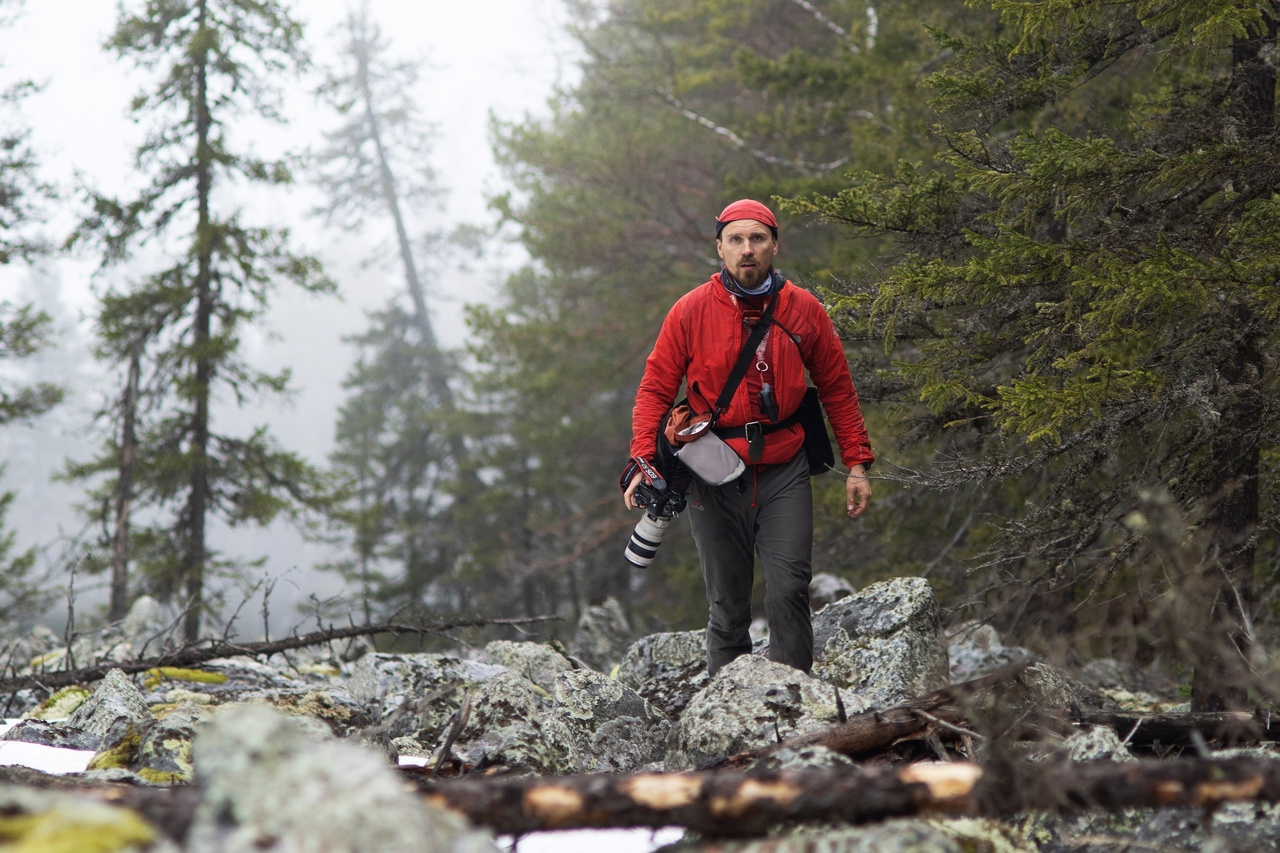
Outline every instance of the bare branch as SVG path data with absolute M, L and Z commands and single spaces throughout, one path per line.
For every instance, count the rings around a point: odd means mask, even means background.
M 667 90 L 655 89 L 656 94 L 676 109 L 685 117 L 712 131 L 728 141 L 736 147 L 769 164 L 789 168 L 810 177 L 816 177 L 830 172 L 843 166 L 850 160 L 847 156 L 833 161 L 819 164 L 772 155 L 760 149 L 750 147 L 746 140 L 730 129 L 688 108 L 677 96 Z
M 0 680 L 0 693 L 9 693 L 19 690 L 37 687 L 52 691 L 65 686 L 95 681 L 105 677 L 110 670 L 118 669 L 127 675 L 140 673 L 162 667 L 190 667 L 223 657 L 270 655 L 289 650 L 324 644 L 336 640 L 380 634 L 438 634 L 461 628 L 507 625 L 521 625 L 558 619 L 553 616 L 504 619 L 461 619 L 426 625 L 391 623 L 325 630 L 273 641 L 242 644 L 221 640 L 210 640 L 188 645 L 166 654 L 151 658 L 125 662 L 107 662 L 77 669 Z

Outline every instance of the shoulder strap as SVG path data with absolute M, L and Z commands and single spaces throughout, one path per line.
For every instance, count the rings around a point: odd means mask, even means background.
M 715 404 L 714 418 L 716 419 L 726 410 L 752 359 L 754 352 L 772 320 L 772 313 L 780 295 L 780 290 L 773 295 L 757 323 L 753 326 L 741 352 Z

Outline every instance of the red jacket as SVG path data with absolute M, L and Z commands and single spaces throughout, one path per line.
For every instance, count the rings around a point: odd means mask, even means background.
M 770 382 L 776 396 L 780 421 L 791 415 L 800 404 L 805 390 L 807 368 L 839 444 L 841 461 L 847 466 L 871 463 L 874 459 L 845 355 L 833 324 L 816 297 L 787 281 L 779 291 L 761 362 L 768 367 L 763 372 L 752 362 L 718 424 L 727 428 L 755 421 L 770 422 L 760 407 L 759 395 L 763 382 Z M 632 455 L 653 459 L 658 425 L 675 400 L 682 382 L 687 379 L 686 393 L 695 412 L 711 411 L 749 334 L 739 299 L 727 292 L 718 275 L 679 299 L 668 314 L 646 366 L 633 411 Z M 803 429 L 798 423 L 767 435 L 760 465 L 788 462 L 803 445 Z M 727 441 L 744 460 L 748 459 L 746 438 L 731 438 Z

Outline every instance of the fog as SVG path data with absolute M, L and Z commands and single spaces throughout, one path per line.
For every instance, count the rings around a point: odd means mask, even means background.
M 475 4 L 408 4 L 391 0 L 370 0 L 370 17 L 381 26 L 396 57 L 424 62 L 415 100 L 437 129 L 432 162 L 446 195 L 439 206 L 409 211 L 412 236 L 461 223 L 492 224 L 485 198 L 504 188 L 488 141 L 490 117 L 509 120 L 543 112 L 554 88 L 574 73 L 573 55 L 565 37 L 559 0 L 496 0 Z M 281 445 L 322 464 L 332 445 L 334 418 L 353 353 L 342 337 L 364 328 L 365 312 L 404 291 L 390 223 L 371 219 L 361 232 L 339 232 L 309 213 L 321 199 L 304 180 L 290 193 L 240 198 L 248 214 L 270 213 L 272 223 L 290 226 L 297 249 L 318 254 L 339 286 L 340 298 L 310 296 L 282 288 L 266 322 L 244 337 L 244 354 L 257 368 L 293 370 L 295 395 L 287 406 L 273 400 L 253 409 L 237 409 L 225 401 L 215 415 L 219 429 L 238 434 L 265 422 Z M 27 3 L 16 20 L 0 32 L 0 84 L 31 79 L 43 88 L 23 102 L 21 119 L 41 160 L 43 178 L 60 191 L 42 233 L 60 243 L 81 211 L 81 186 L 122 191 L 131 177 L 133 154 L 145 131 L 125 114 L 142 80 L 99 47 L 115 23 L 116 4 L 97 0 Z M 8 466 L 0 485 L 18 492 L 8 519 L 21 547 L 40 545 L 42 566 L 57 566 L 69 539 L 84 533 L 84 520 L 73 511 L 83 487 L 49 482 L 66 460 L 90 458 L 102 436 L 91 424 L 92 413 L 114 389 L 90 354 L 93 292 L 111 279 L 95 278 L 94 258 L 58 255 L 30 267 L 18 263 L 0 269 L 0 300 L 35 301 L 56 319 L 58 346 L 26 364 L 5 366 L 5 375 L 56 381 L 68 387 L 67 402 L 31 424 L 0 429 L 0 450 Z M 315 573 L 310 567 L 333 556 L 331 547 L 305 542 L 285 524 L 260 531 L 212 528 L 209 546 L 238 557 L 268 557 L 261 578 L 276 581 L 270 602 L 273 632 L 299 622 L 298 603 L 342 592 L 335 577 Z M 464 343 L 463 305 L 490 297 L 495 282 L 524 260 L 516 247 L 495 243 L 482 259 L 465 262 L 424 245 L 419 265 L 436 270 L 425 282 L 436 335 L 442 346 L 455 349 Z M 318 147 L 337 118 L 310 91 L 314 78 L 290 84 L 286 106 L 290 122 L 284 129 L 246 129 L 262 155 Z M 351 4 L 338 0 L 310 0 L 292 5 L 307 25 L 307 38 L 317 65 L 333 61 L 338 43 L 335 31 Z M 80 579 L 77 583 L 76 611 L 87 612 L 105 600 L 104 579 Z M 237 623 L 249 634 L 262 630 L 260 613 Z M 63 602 L 48 615 L 55 624 L 67 610 Z

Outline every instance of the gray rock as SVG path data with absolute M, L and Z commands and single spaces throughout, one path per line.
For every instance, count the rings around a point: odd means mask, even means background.
M 305 716 L 323 722 L 336 737 L 345 737 L 357 731 L 363 730 L 378 722 L 376 709 L 369 704 L 357 702 L 347 689 L 335 686 L 319 688 L 272 689 L 257 691 L 246 691 L 237 697 L 238 702 L 251 702 L 269 705 L 289 714 Z
M 812 610 L 817 611 L 836 601 L 855 594 L 856 590 L 854 586 L 844 579 L 829 573 L 820 572 L 813 575 L 809 586 L 810 606 Z
M 376 653 L 363 656 L 353 665 L 348 687 L 355 701 L 369 705 L 379 723 L 378 739 L 389 741 L 409 736 L 425 746 L 435 744 L 443 733 L 444 728 L 459 708 L 464 692 L 506 672 L 505 667 L 439 654 L 395 655 Z
M 888 820 L 863 827 L 807 826 L 780 831 L 766 839 L 718 842 L 715 846 L 716 853 L 1034 853 L 1037 847 L 1020 839 L 1014 831 L 994 821 L 970 820 L 930 820 L 914 818 Z M 684 842 L 664 848 L 662 853 L 690 853 L 702 849 L 696 842 Z
M 1104 706 L 1101 697 L 1063 671 L 1044 662 L 1036 662 L 1027 667 L 1001 696 L 1004 707 L 1013 712 L 1036 710 L 1064 711 L 1069 714 L 1089 710 L 1099 710 Z
M 99 682 L 92 695 L 67 719 L 67 725 L 88 732 L 103 736 L 119 721 L 125 721 L 139 730 L 153 718 L 141 693 L 121 670 L 113 669 Z
M 98 752 L 89 763 L 89 770 L 97 772 L 127 771 L 145 783 L 155 785 L 185 784 L 192 780 L 192 743 L 200 727 L 209 722 L 213 715 L 203 706 L 188 702 L 158 720 L 150 720 L 139 726 L 127 720 L 118 720 L 103 738 Z
M 494 641 L 485 646 L 484 653 L 489 660 L 523 677 L 549 693 L 554 689 L 555 679 L 559 673 L 575 669 L 575 665 L 564 655 L 548 644 L 528 642 Z
M 491 837 L 468 829 L 460 817 L 428 805 L 407 790 L 381 756 L 341 741 L 313 741 L 295 720 L 263 706 L 244 705 L 222 711 L 195 740 L 194 759 L 202 791 L 186 846 L 187 853 L 258 853 L 262 851 L 325 851 L 329 853 L 398 853 L 405 850 L 453 851 L 457 853 L 489 853 L 496 850 Z
M 1280 805 L 1257 803 L 1228 803 L 1209 812 L 1199 809 L 1124 810 L 1117 812 L 1090 812 L 1062 815 L 1038 813 L 1030 817 L 1029 833 L 1039 841 L 1039 850 L 1045 853 L 1071 853 L 1092 847 L 1086 839 L 1106 838 L 1112 849 L 1198 851 L 1205 853 L 1255 853 L 1259 851 L 1280 849 Z
M 452 749 L 450 760 L 472 769 L 503 768 L 513 773 L 560 774 L 568 772 L 571 764 L 568 745 L 563 738 L 549 738 L 543 724 L 549 719 L 553 703 L 550 697 L 525 678 L 509 672 L 503 672 L 470 690 L 471 714 Z M 452 718 L 446 721 L 426 754 L 438 757 L 445 733 L 452 725 Z
M 1066 738 L 1063 743 L 1063 749 L 1069 759 L 1074 762 L 1108 761 L 1125 762 L 1133 762 L 1137 760 L 1129 751 L 1112 728 L 1105 726 L 1093 726 L 1086 730 L 1075 733 Z
M 134 765 L 130 769 L 152 784 L 178 784 L 191 782 L 193 773 L 192 757 L 192 745 L 198 733 L 212 718 L 211 712 L 204 707 L 194 703 L 186 703 L 152 724 L 143 734 Z
M 674 718 L 680 715 L 692 697 L 709 683 L 706 660 L 705 630 L 670 633 L 658 633 L 641 638 L 628 648 L 619 667 L 618 678 L 625 685 L 635 690 L 655 707 Z
M 122 641 L 128 645 L 134 656 L 140 658 L 152 656 L 170 650 L 178 645 L 177 627 L 180 621 L 155 599 L 147 595 L 142 595 L 134 601 L 119 628 Z
M 948 684 L 947 651 L 943 642 L 940 607 L 929 584 L 922 578 L 898 578 L 871 585 L 862 591 L 828 606 L 814 616 L 815 656 L 814 675 L 838 685 L 851 688 L 872 708 L 890 708 Z
M 1 736 L 0 740 L 22 742 L 75 750 L 98 750 L 103 736 L 63 724 L 59 725 L 38 719 L 25 719 L 16 724 Z
M 950 678 L 953 683 L 969 681 L 1011 665 L 1039 660 L 1038 656 L 1028 650 L 1018 647 L 1004 645 L 995 629 L 984 623 L 965 624 L 955 632 L 948 647 L 950 666 Z
M 450 692 L 457 688 L 479 684 L 505 671 L 505 667 L 466 660 L 456 656 L 431 653 L 400 655 L 376 653 L 365 655 L 353 664 L 348 688 L 357 702 L 379 702 L 387 714 L 399 707 L 404 701 L 442 690 Z
M 825 746 L 815 745 L 802 747 L 786 747 L 754 763 L 753 770 L 765 772 L 780 772 L 786 770 L 843 767 L 855 767 L 855 761 Z
M 601 605 L 593 606 L 584 611 L 578 623 L 575 635 L 569 646 L 570 652 L 589 666 L 601 672 L 608 673 L 619 663 L 633 639 L 630 626 L 619 602 L 610 595 Z
M 556 706 L 549 731 L 555 741 L 568 741 L 571 772 L 581 773 L 604 772 L 634 772 L 662 760 L 670 724 L 665 717 L 636 692 L 618 681 L 589 670 L 578 670 L 557 675 L 555 687 Z
M 772 744 L 825 727 L 838 720 L 834 686 L 811 677 L 791 667 L 746 654 L 723 667 L 707 687 L 695 695 L 671 730 L 665 759 L 667 771 L 703 767 L 735 753 Z M 869 709 L 867 701 L 851 691 L 840 690 L 846 713 L 855 714 Z

